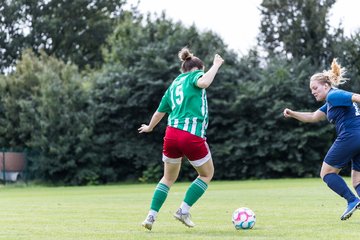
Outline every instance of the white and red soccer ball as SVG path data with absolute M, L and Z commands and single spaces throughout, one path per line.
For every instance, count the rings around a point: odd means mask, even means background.
M 250 209 L 245 207 L 242 207 L 235 210 L 232 215 L 232 222 L 237 230 L 242 229 L 250 229 L 254 227 L 256 221 L 256 217 L 254 212 Z

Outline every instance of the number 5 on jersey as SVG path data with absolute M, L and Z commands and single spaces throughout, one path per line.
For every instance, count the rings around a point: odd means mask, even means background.
M 171 91 L 171 98 L 172 104 L 172 108 L 173 110 L 176 106 L 177 105 L 181 105 L 183 101 L 184 96 L 183 94 L 182 85 L 178 85 L 175 89 L 175 96 L 173 95 L 173 91 Z

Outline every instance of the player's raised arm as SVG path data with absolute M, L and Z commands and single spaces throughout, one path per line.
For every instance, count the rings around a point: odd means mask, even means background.
M 213 64 L 211 68 L 197 81 L 197 86 L 200 88 L 206 88 L 210 86 L 213 81 L 218 70 L 223 63 L 224 61 L 220 55 L 218 54 L 217 53 L 214 57 Z

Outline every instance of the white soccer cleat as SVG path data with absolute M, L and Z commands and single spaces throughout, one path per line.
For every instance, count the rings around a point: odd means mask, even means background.
M 149 230 L 153 229 L 152 228 L 152 226 L 155 220 L 153 216 L 152 215 L 148 215 L 147 217 L 142 224 L 142 226 Z
M 190 228 L 195 226 L 195 224 L 191 221 L 191 217 L 190 213 L 185 213 L 187 214 L 182 213 L 182 209 L 180 207 L 177 212 L 174 214 L 174 218 L 178 220 L 188 227 Z

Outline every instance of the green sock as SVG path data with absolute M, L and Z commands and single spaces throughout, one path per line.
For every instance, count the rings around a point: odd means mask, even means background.
M 162 183 L 158 183 L 158 184 L 154 192 L 151 204 L 151 209 L 157 212 L 159 212 L 159 211 L 166 199 L 168 194 L 169 188 L 168 186 Z
M 191 206 L 203 195 L 206 190 L 208 186 L 204 181 L 199 178 L 195 179 L 197 180 L 194 180 L 188 189 L 185 195 L 184 202 Z

